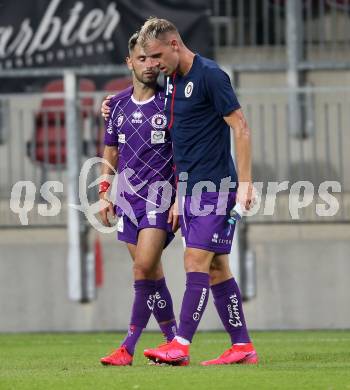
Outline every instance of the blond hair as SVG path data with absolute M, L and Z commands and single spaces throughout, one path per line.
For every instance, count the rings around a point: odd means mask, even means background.
M 139 36 L 139 32 L 137 30 L 135 33 L 130 36 L 128 43 L 128 48 L 130 54 L 134 49 L 137 43 L 137 41 Z
M 181 38 L 175 25 L 169 21 L 165 19 L 161 19 L 156 17 L 150 17 L 143 25 L 139 33 L 138 43 L 142 46 L 144 46 L 148 40 L 158 39 L 162 40 L 163 36 L 168 33 L 175 33 L 181 41 Z

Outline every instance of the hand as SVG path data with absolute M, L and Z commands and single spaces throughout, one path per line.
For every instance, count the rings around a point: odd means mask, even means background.
M 106 197 L 107 192 L 103 192 L 99 194 L 100 200 L 103 200 L 103 202 L 100 202 L 104 205 L 107 201 L 107 206 L 101 208 L 99 213 L 100 213 L 101 220 L 103 224 L 104 225 L 110 227 L 111 225 L 108 219 L 108 213 L 110 213 L 114 218 L 115 216 L 115 211 L 113 203 Z
M 102 103 L 101 109 L 101 113 L 102 117 L 106 120 L 109 118 L 110 110 L 109 104 L 111 99 L 114 95 L 109 95 L 105 97 Z
M 179 221 L 178 204 L 178 200 L 176 197 L 174 204 L 170 207 L 169 212 L 167 223 L 172 223 L 172 229 L 175 234 L 179 227 Z
M 247 211 L 251 209 L 255 203 L 257 195 L 256 190 L 251 182 L 239 182 L 238 190 L 237 192 L 236 203 L 238 203 L 242 206 L 243 210 Z

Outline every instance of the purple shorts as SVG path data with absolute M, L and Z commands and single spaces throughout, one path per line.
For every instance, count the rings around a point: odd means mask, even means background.
M 228 222 L 230 210 L 234 207 L 235 203 L 236 193 L 232 192 L 227 194 L 221 194 L 219 200 L 219 193 L 208 192 L 202 194 L 200 201 L 192 196 L 186 195 L 182 200 L 182 215 L 180 215 L 180 223 L 182 235 L 185 239 L 186 247 L 196 248 L 214 252 L 218 254 L 227 254 L 231 252 L 232 243 L 235 227 L 235 225 L 230 225 Z M 202 210 L 205 206 L 208 210 Z
M 118 218 L 117 228 L 118 232 L 118 240 L 128 243 L 136 245 L 137 244 L 138 236 L 139 231 L 146 228 L 155 228 L 167 231 L 167 236 L 164 248 L 166 248 L 174 238 L 174 234 L 172 230 L 172 224 L 167 223 L 168 215 L 168 211 L 161 213 L 157 213 L 149 215 L 145 214 L 137 218 L 137 221 L 132 221 L 128 216 L 124 215 Z

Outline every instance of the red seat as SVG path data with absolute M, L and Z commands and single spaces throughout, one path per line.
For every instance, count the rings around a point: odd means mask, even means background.
M 115 94 L 131 86 L 132 84 L 132 77 L 128 76 L 126 77 L 118 78 L 110 80 L 104 84 L 103 90 L 108 94 Z M 104 141 L 104 131 L 105 133 L 104 126 L 103 127 L 104 121 L 101 116 L 100 126 L 98 126 L 98 133 L 96 139 L 96 155 L 100 157 L 103 155 Z
M 27 144 L 27 153 L 30 158 L 37 162 L 55 165 L 62 165 L 66 164 L 66 138 L 65 115 L 65 103 L 64 98 L 49 98 L 45 97 L 42 101 L 40 110 L 36 116 L 35 121 L 35 126 L 34 139 Z M 84 118 L 88 116 L 93 111 L 94 101 L 93 97 L 88 96 L 80 98 L 80 116 Z M 62 80 L 55 80 L 48 83 L 43 89 L 43 93 L 64 93 L 64 85 Z M 87 93 L 96 91 L 94 82 L 88 79 L 81 79 L 79 82 L 79 91 Z
M 103 90 L 110 93 L 114 94 L 127 88 L 131 86 L 132 84 L 132 77 L 129 76 L 110 80 L 104 85 Z

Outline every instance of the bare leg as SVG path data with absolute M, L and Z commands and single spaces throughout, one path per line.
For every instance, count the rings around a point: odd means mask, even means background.
M 147 279 L 155 281 L 155 299 L 153 313 L 167 340 L 172 339 L 177 329 L 173 309 L 171 296 L 165 282 L 163 269 L 161 261 L 161 256 L 166 238 L 166 231 L 153 228 L 141 229 L 138 237 L 138 241 L 136 246 L 132 244 L 127 244 L 131 256 L 134 262 L 134 281 Z
M 209 273 L 210 275 L 210 285 L 212 286 L 223 282 L 227 280 L 232 278 L 233 276 L 230 269 L 228 255 L 226 254 L 215 254 L 215 255 L 211 264 Z
M 164 277 L 162 270 L 159 266 L 164 245 L 166 238 L 166 233 L 164 230 L 152 228 L 147 228 L 140 231 L 136 248 L 134 255 L 134 268 L 133 266 L 135 280 L 139 280 L 148 279 L 155 280 L 157 276 Z

